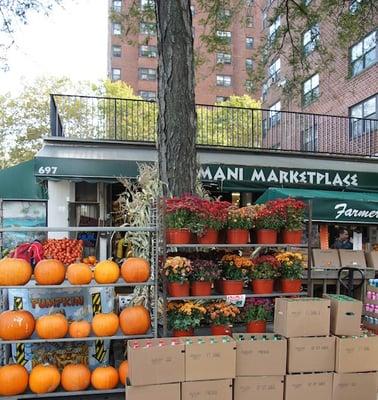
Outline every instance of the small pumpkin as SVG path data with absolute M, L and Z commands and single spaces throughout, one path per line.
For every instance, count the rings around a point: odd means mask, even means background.
M 111 336 L 115 335 L 118 330 L 119 326 L 119 318 L 115 313 L 111 312 L 112 313 L 99 313 L 94 316 L 92 322 L 92 329 L 96 336 Z
M 65 366 L 62 372 L 61 377 L 61 384 L 63 388 L 67 391 L 81 391 L 87 389 L 90 384 L 91 380 L 91 373 L 89 369 L 86 365 L 82 364 L 70 364 Z
M 57 313 L 55 314 L 45 315 L 40 317 L 37 319 L 35 328 L 37 333 L 40 338 L 47 339 L 53 339 L 62 338 L 67 335 L 68 329 L 68 324 L 67 320 L 63 314 Z
M 45 259 L 47 260 L 42 260 L 38 262 L 34 270 L 34 274 L 36 282 L 41 285 L 59 285 L 64 281 L 65 277 L 65 266 L 61 261 L 57 260 L 49 259 Z
M 118 266 L 114 261 L 108 260 L 103 260 L 105 261 L 101 261 L 95 266 L 94 273 L 94 277 L 97 283 L 102 284 L 106 284 L 115 283 L 119 278 L 120 274 L 120 270 Z
M 126 383 L 126 380 L 128 376 L 128 361 L 126 360 L 124 360 L 119 366 L 118 370 L 120 383 L 124 385 L 125 387 Z
M 12 396 L 24 393 L 27 388 L 29 376 L 27 370 L 22 366 L 18 364 L 14 364 L 10 365 L 6 365 L 0 368 L 0 395 L 5 396 Z
M 91 378 L 91 383 L 94 388 L 98 390 L 106 390 L 113 389 L 117 386 L 119 378 L 118 372 L 114 367 L 110 366 L 100 366 L 95 369 L 92 373 Z
M 13 258 L 5 258 L 0 261 L 0 285 L 5 286 L 18 286 L 25 285 L 30 279 L 32 275 L 32 269 L 31 265 L 27 261 L 23 259 Z
M 29 378 L 29 386 L 31 391 L 37 394 L 49 393 L 55 391 L 59 385 L 61 376 L 58 370 L 54 365 L 46 364 L 39 364 L 34 367 L 30 373 Z
M 74 321 L 70 323 L 69 328 L 69 335 L 74 338 L 80 338 L 87 337 L 90 335 L 91 329 L 91 325 L 88 321 L 84 320 L 77 320 L 79 321 Z
M 126 259 L 123 263 L 121 267 L 121 274 L 124 280 L 129 283 L 138 283 L 145 282 L 149 279 L 150 275 L 150 265 L 148 261 L 142 258 L 138 257 L 133 257 Z
M 66 274 L 67 280 L 73 285 L 81 285 L 88 284 L 91 282 L 92 278 L 92 271 L 89 265 L 88 265 L 84 263 L 73 263 L 68 266 Z
M 32 334 L 34 330 L 35 326 L 35 321 L 33 316 L 30 312 L 23 310 L 9 310 L 1 313 L 0 316 L 0 338 L 4 340 L 20 340 L 29 338 Z
M 120 325 L 121 329 L 125 335 L 139 335 L 146 334 L 150 328 L 151 324 L 151 320 L 149 311 L 142 305 L 126 307 L 121 313 L 119 317 Z

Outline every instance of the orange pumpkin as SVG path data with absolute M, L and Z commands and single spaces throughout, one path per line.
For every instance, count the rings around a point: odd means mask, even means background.
M 121 267 L 121 274 L 124 280 L 129 283 L 136 283 L 145 282 L 149 279 L 150 275 L 150 265 L 148 261 L 142 258 L 137 257 L 133 257 L 125 260 Z
M 124 360 L 119 366 L 118 370 L 120 383 L 124 385 L 126 385 L 126 380 L 128 376 L 128 361 L 126 360 Z
M 29 378 L 27 370 L 22 366 L 17 364 L 13 364 L 0 367 L 0 395 L 5 396 L 12 396 L 24 393 L 28 385 L 28 380 Z
M 60 374 L 58 370 L 54 365 L 44 364 L 39 364 L 34 367 L 30 373 L 29 378 L 29 386 L 31 391 L 38 394 L 48 393 L 52 392 L 56 390 L 60 383 Z
M 119 325 L 119 319 L 116 314 L 111 312 L 112 313 L 99 313 L 94 316 L 92 322 L 92 329 L 96 336 L 113 336 L 118 331 Z
M 61 377 L 61 384 L 63 388 L 67 391 L 81 391 L 87 389 L 90 384 L 91 378 L 91 373 L 89 369 L 86 365 L 82 364 L 70 364 L 65 366 L 62 372 Z
M 23 310 L 8 310 L 0 314 L 0 338 L 4 340 L 20 340 L 29 338 L 32 334 L 34 330 L 35 325 L 35 321 L 33 316 L 30 312 Z
M 119 377 L 117 370 L 111 366 L 106 366 L 102 367 L 98 367 L 92 372 L 91 379 L 91 383 L 94 388 L 100 390 L 107 390 L 112 389 L 116 387 L 118 383 Z
M 146 334 L 150 328 L 151 324 L 151 320 L 149 311 L 143 306 L 139 305 L 125 308 L 121 313 L 119 317 L 120 325 L 121 329 L 125 335 L 137 335 Z
M 120 270 L 117 264 L 113 261 L 109 260 L 105 260 L 98 263 L 95 267 L 94 273 L 94 277 L 97 283 L 102 284 L 107 284 L 114 283 L 119 279 L 120 271 Z
M 57 285 L 61 284 L 64 280 L 65 276 L 65 269 L 64 265 L 61 261 L 57 260 L 49 259 L 45 259 L 47 260 L 42 260 L 38 262 L 34 270 L 35 281 L 36 280 L 38 284 L 43 285 Z
M 32 268 L 30 264 L 26 260 L 15 258 L 5 258 L 0 261 L 0 285 L 5 286 L 15 286 L 24 285 L 30 280 L 32 273 Z
M 88 284 L 91 282 L 92 278 L 92 271 L 89 265 L 88 265 L 84 263 L 73 263 L 75 264 L 70 264 L 67 269 L 66 276 L 68 281 L 73 285 L 81 285 Z
M 51 339 L 62 338 L 67 335 L 68 329 L 68 324 L 67 320 L 63 314 L 58 313 L 54 314 L 42 316 L 37 319 L 35 328 L 37 333 L 40 338 L 47 339 Z
M 91 325 L 88 321 L 84 320 L 81 320 L 77 321 L 73 321 L 69 326 L 69 335 L 74 338 L 80 338 L 87 337 L 90 335 L 91 329 Z
M 88 259 L 89 263 L 93 265 L 97 262 L 97 260 L 95 256 L 89 256 Z

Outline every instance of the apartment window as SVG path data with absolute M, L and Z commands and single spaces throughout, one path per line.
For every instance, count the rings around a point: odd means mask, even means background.
M 232 77 L 228 75 L 217 75 L 216 78 L 216 82 L 217 86 L 230 87 L 232 84 Z
M 267 11 L 263 11 L 262 13 L 262 17 L 263 29 L 267 28 L 268 24 L 268 16 Z
M 349 11 L 353 14 L 357 11 L 361 4 L 363 0 L 350 0 L 349 3 Z
M 120 34 L 121 36 L 122 31 L 122 27 L 120 23 L 113 23 L 112 26 L 112 31 L 113 35 L 119 36 Z
M 319 79 L 319 74 L 316 74 L 304 82 L 303 87 L 303 104 L 304 106 L 308 105 L 314 101 L 318 98 L 320 94 Z
M 139 95 L 142 99 L 150 101 L 156 100 L 156 92 L 154 91 L 139 91 Z
M 231 17 L 231 10 L 227 9 L 221 9 L 218 14 L 220 19 L 227 20 Z
M 269 41 L 274 41 L 277 35 L 277 33 L 280 27 L 281 23 L 281 20 L 279 15 L 274 22 L 270 25 L 269 30 Z
M 314 121 L 314 124 L 310 124 L 309 126 L 304 128 L 301 133 L 301 150 L 306 151 L 312 152 L 313 151 L 317 151 L 318 143 L 318 128 L 316 123 Z
M 313 0 L 303 0 L 303 4 L 306 6 L 308 6 L 311 2 Z
M 251 80 L 246 80 L 245 83 L 245 87 L 247 92 L 252 92 L 253 88 L 253 81 Z
M 351 47 L 350 53 L 351 63 L 351 75 L 355 76 L 357 75 L 367 68 L 376 63 L 378 58 L 376 42 L 377 30 L 368 35 L 355 45 Z
M 374 96 L 361 102 L 355 105 L 350 108 L 351 126 L 351 134 L 352 138 L 358 137 L 364 134 L 374 132 L 378 129 L 378 125 L 377 121 L 371 121 L 378 118 L 378 112 L 377 114 L 378 104 L 378 95 Z
M 141 45 L 139 48 L 139 56 L 141 57 L 156 58 L 157 56 L 157 47 L 155 46 Z
M 112 68 L 112 80 L 115 81 L 121 80 L 121 69 L 117 68 Z
M 156 27 L 155 23 L 143 22 L 141 22 L 140 25 L 140 32 L 141 34 L 152 35 L 156 35 Z
M 266 101 L 268 92 L 268 84 L 266 83 L 264 83 L 262 87 L 262 100 L 265 101 Z
M 191 12 L 192 17 L 195 16 L 195 6 L 192 5 L 190 6 Z
M 278 101 L 269 108 L 269 126 L 272 127 L 273 127 L 279 123 L 281 118 L 281 113 L 280 115 L 281 107 L 281 103 L 282 102 Z
M 231 54 L 227 53 L 226 53 L 216 53 L 216 60 L 217 64 L 231 64 L 231 59 L 232 61 Z
M 139 79 L 142 80 L 156 80 L 157 75 L 156 73 L 156 69 L 150 68 L 139 68 Z
M 253 68 L 253 60 L 251 58 L 247 58 L 245 61 L 245 65 L 247 70 L 252 70 Z
M 245 24 L 247 28 L 252 28 L 253 26 L 253 17 L 251 16 L 247 16 L 245 20 Z
M 230 31 L 217 31 L 216 33 L 217 37 L 221 39 L 225 44 L 230 44 L 232 39 L 232 35 Z
M 121 57 L 121 46 L 119 45 L 112 45 L 112 56 L 115 57 Z
M 268 70 L 269 74 L 269 78 L 268 83 L 269 86 L 275 82 L 276 82 L 279 80 L 281 64 L 280 62 L 280 58 L 278 58 L 275 62 L 270 65 Z
M 120 13 L 121 11 L 122 5 L 122 1 L 120 0 L 113 0 L 112 6 L 113 10 L 114 11 Z
M 245 5 L 248 7 L 253 6 L 254 0 L 245 0 Z
M 303 50 L 306 55 L 311 53 L 315 48 L 319 40 L 320 36 L 320 29 L 318 24 L 316 24 L 304 33 L 302 38 Z
M 216 103 L 219 103 L 228 101 L 230 98 L 227 96 L 217 96 L 216 99 Z
M 253 47 L 254 40 L 253 37 L 246 37 L 246 48 L 248 49 L 252 49 Z
M 140 8 L 143 10 L 149 9 L 153 9 L 155 6 L 155 1 L 153 0 L 140 0 Z

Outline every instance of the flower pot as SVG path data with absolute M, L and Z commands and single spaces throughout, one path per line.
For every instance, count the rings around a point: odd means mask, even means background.
M 214 229 L 206 229 L 200 237 L 198 234 L 197 239 L 199 244 L 217 244 L 218 242 L 218 231 Z
M 191 243 L 191 234 L 190 230 L 186 229 L 167 229 L 167 242 L 170 244 L 187 244 Z
M 196 281 L 191 283 L 191 295 L 194 296 L 210 296 L 211 294 L 211 282 L 201 281 Z
M 238 295 L 243 293 L 243 281 L 241 280 L 224 280 L 222 284 L 221 291 L 222 289 L 222 294 L 227 295 Z
M 221 279 L 219 279 L 215 281 L 214 284 L 215 291 L 218 293 L 223 293 L 223 282 L 225 282 Z
M 301 279 L 281 279 L 281 289 L 283 293 L 298 293 L 301 291 L 302 283 Z
M 258 320 L 254 321 L 251 321 L 247 323 L 246 333 L 265 333 L 266 331 L 266 321 L 262 320 Z
M 292 231 L 284 230 L 282 233 L 282 242 L 285 244 L 301 244 L 302 234 L 302 230 L 298 230 Z
M 170 297 L 185 297 L 189 296 L 189 282 L 185 282 L 181 283 L 177 282 L 169 282 L 168 285 L 168 293 Z
M 277 242 L 277 231 L 270 229 L 261 229 L 257 230 L 257 243 L 260 244 L 276 244 Z
M 228 335 L 232 336 L 232 330 L 230 326 L 226 325 L 215 325 L 211 326 L 211 335 L 215 336 L 218 335 L 223 335 L 221 336 Z
M 274 279 L 254 279 L 252 282 L 252 290 L 254 294 L 269 294 L 273 292 Z
M 248 242 L 249 235 L 249 231 L 246 229 L 228 229 L 227 232 L 227 243 L 230 244 L 247 244 Z
M 173 337 L 182 337 L 191 336 L 195 336 L 194 332 L 194 328 L 191 328 L 187 330 L 179 330 L 175 329 L 172 331 Z

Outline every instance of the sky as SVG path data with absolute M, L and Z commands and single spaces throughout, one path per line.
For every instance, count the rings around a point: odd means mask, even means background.
M 29 81 L 39 76 L 67 76 L 74 80 L 85 80 L 96 81 L 106 78 L 107 70 L 107 58 L 108 0 L 64 0 L 62 6 L 55 6 L 50 15 L 35 14 L 30 17 L 27 25 L 18 26 L 14 35 L 15 43 L 7 54 L 8 59 L 9 71 L 5 72 L 0 69 L 0 92 L 9 91 L 13 93 L 19 92 L 24 79 Z

